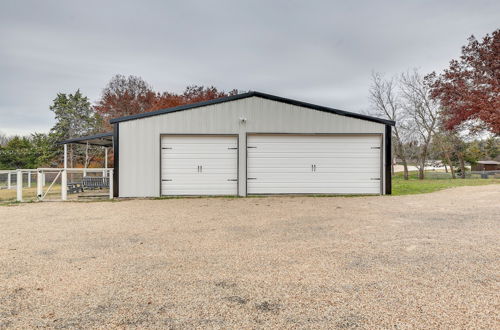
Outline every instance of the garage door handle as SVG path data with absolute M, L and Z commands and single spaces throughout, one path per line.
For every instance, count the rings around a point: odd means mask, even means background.
M 172 179 L 162 179 L 162 181 L 172 181 Z
M 226 181 L 237 181 L 237 179 L 229 179 Z
M 379 178 L 371 178 L 371 180 L 382 180 Z
M 247 180 L 256 180 L 258 178 L 247 178 Z

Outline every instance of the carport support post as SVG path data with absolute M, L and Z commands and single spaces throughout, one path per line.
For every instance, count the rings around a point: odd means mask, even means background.
M 17 170 L 16 173 L 16 192 L 17 192 L 16 196 L 16 200 L 20 202 L 22 202 L 22 174 L 21 170 Z
M 105 149 L 105 153 L 104 164 L 105 169 L 109 168 L 108 167 L 108 149 L 107 147 L 103 148 Z M 104 171 L 103 172 L 103 176 L 108 176 L 108 172 L 106 170 Z
M 62 172 L 61 183 L 61 198 L 63 201 L 67 200 L 67 144 L 64 144 L 64 168 Z
M 11 172 L 9 171 L 7 175 L 7 189 L 11 189 Z
M 31 188 L 31 176 L 32 172 L 30 171 L 27 172 L 28 176 L 27 180 L 28 178 L 28 182 L 27 185 L 28 183 L 28 188 Z
M 113 190 L 113 169 L 109 169 L 109 176 L 107 177 L 111 178 L 109 180 L 109 198 L 112 199 L 113 199 L 114 195 Z
M 87 171 L 85 170 L 87 170 L 88 154 L 89 143 L 88 142 L 86 143 L 85 156 L 84 166 L 83 175 L 84 177 L 87 176 Z

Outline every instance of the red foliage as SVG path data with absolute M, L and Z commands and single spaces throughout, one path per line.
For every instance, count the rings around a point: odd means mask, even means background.
M 150 109 L 156 98 L 156 94 L 152 89 L 142 78 L 133 76 L 126 77 L 121 75 L 115 75 L 103 90 L 101 100 L 98 101 L 94 108 L 103 117 L 106 127 L 107 125 L 109 130 L 109 119 L 146 112 Z
M 237 94 L 239 92 L 235 89 L 229 92 L 219 91 L 215 86 L 207 87 L 192 85 L 194 86 L 188 86 L 182 94 L 178 94 L 167 92 L 161 94 L 157 93 L 155 101 L 149 111 L 152 111 L 160 109 L 173 107 L 188 104 L 210 100 Z
M 140 77 L 130 76 L 127 78 L 121 75 L 115 75 L 103 90 L 101 100 L 98 101 L 95 107 L 96 111 L 102 116 L 109 130 L 109 119 L 136 114 L 153 111 L 160 109 L 173 107 L 188 104 L 205 101 L 237 94 L 238 90 L 233 90 L 229 92 L 219 91 L 216 87 L 192 86 L 188 86 L 182 94 L 177 94 L 169 92 L 157 93 Z
M 443 107 L 444 127 L 450 130 L 471 119 L 480 119 L 484 124 L 482 128 L 486 128 L 496 134 L 500 134 L 500 29 L 493 32 L 491 36 L 487 34 L 480 43 L 474 36 L 470 36 L 468 45 L 462 47 L 462 54 L 459 60 L 452 60 L 449 67 L 440 76 L 433 73 L 426 77 L 432 88 L 432 97 L 440 101 Z

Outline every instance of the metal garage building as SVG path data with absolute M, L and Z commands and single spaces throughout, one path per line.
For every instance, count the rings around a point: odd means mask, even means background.
M 319 194 L 391 194 L 390 164 L 391 160 L 391 121 L 292 100 L 258 92 L 249 92 L 220 99 L 146 113 L 113 119 L 115 155 L 115 191 L 119 197 L 148 197 L 168 195 L 216 195 Z

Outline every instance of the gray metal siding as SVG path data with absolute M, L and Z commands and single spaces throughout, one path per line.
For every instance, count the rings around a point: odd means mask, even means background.
M 252 97 L 168 114 L 128 121 L 120 123 L 119 158 L 120 162 L 119 193 L 121 197 L 145 197 L 160 196 L 160 134 L 239 134 L 239 189 L 240 195 L 244 195 L 246 191 L 246 133 L 336 133 L 359 134 L 373 133 L 384 134 L 385 130 L 384 124 L 328 113 L 256 97 Z M 246 124 L 241 122 L 240 118 L 247 118 Z

